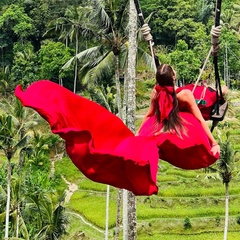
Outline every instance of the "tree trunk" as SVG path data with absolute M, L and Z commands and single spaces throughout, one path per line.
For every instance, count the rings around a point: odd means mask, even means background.
M 20 213 L 20 207 L 19 200 L 18 198 L 17 208 L 17 212 L 16 227 L 16 238 L 18 238 L 19 232 L 19 227 Z
M 121 93 L 121 89 L 119 77 L 120 76 L 119 73 L 119 55 L 114 55 L 115 69 L 115 75 L 116 91 L 116 96 L 118 112 L 118 116 L 122 119 L 122 108 Z
M 106 219 L 105 223 L 106 221 L 105 226 L 105 240 L 108 240 L 108 232 L 109 216 L 109 205 L 110 191 L 110 187 L 111 186 L 107 185 L 107 189 L 106 200 Z
M 229 194 L 228 187 L 229 185 L 227 181 L 225 184 L 225 191 L 226 189 L 225 198 L 225 218 L 224 233 L 224 240 L 227 240 L 228 229 L 229 213 Z
M 127 76 L 127 80 L 126 78 L 128 88 L 127 89 L 127 109 L 126 120 L 127 126 L 132 130 L 130 131 L 135 132 L 135 125 L 136 117 L 135 119 L 136 111 L 136 69 L 137 47 L 137 14 L 134 2 L 134 0 L 130 0 L 129 23 L 129 42 L 128 59 Z M 127 240 L 135 240 L 137 235 L 136 226 L 136 200 L 135 196 L 132 192 L 128 192 L 127 197 L 127 221 L 128 225 L 127 232 Z M 124 232 L 124 237 L 126 234 Z
M 124 189 L 123 192 L 123 240 L 128 240 L 128 219 L 129 221 L 128 216 L 128 191 Z
M 129 23 L 129 43 L 128 60 L 128 64 L 127 73 L 128 80 L 127 101 L 127 126 L 133 131 L 131 132 L 135 132 L 136 112 L 136 69 L 137 47 L 137 14 L 134 2 L 133 0 L 130 0 L 130 4 Z
M 118 193 L 117 206 L 117 212 L 116 223 L 115 236 L 115 240 L 118 240 L 119 238 L 120 229 L 121 219 L 121 211 L 122 197 L 123 191 L 122 189 L 118 189 Z
M 75 38 L 76 36 L 75 42 L 76 40 L 75 49 L 76 47 L 75 52 L 75 67 L 74 82 L 74 93 L 76 93 L 77 78 L 78 72 L 78 60 L 76 56 L 78 53 L 78 29 L 76 29 L 76 34 Z
M 8 160 L 8 171 L 7 176 L 8 180 L 7 185 L 7 196 L 6 211 L 5 228 L 5 240 L 7 240 L 9 237 L 9 222 L 10 206 L 10 202 L 11 194 L 10 196 L 11 186 L 11 161 L 9 157 Z

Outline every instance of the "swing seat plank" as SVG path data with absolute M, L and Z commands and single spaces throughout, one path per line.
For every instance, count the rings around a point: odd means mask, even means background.
M 210 117 L 210 120 L 218 121 L 222 121 L 224 119 L 226 112 L 228 108 L 228 104 L 227 101 L 225 102 L 221 105 L 219 105 L 219 111 L 217 111 L 217 106 L 215 105 L 212 111 L 212 113 Z

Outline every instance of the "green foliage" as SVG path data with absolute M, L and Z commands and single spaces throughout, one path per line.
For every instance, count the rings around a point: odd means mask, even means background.
M 233 149 L 233 147 L 230 140 L 230 132 L 227 132 L 226 135 L 226 139 L 223 140 L 223 136 L 220 142 L 221 150 L 220 158 L 218 162 L 218 171 L 219 171 L 222 178 L 224 184 L 228 184 L 231 180 L 232 179 L 232 175 L 234 168 L 234 158 L 236 153 Z
M 195 18 L 197 21 L 201 21 L 203 24 L 207 24 L 209 20 L 209 19 L 212 15 L 214 7 L 214 5 L 213 1 L 209 0 L 206 0 L 202 1 L 197 1 L 198 3 L 197 10 Z
M 176 50 L 169 54 L 171 60 L 171 64 L 174 66 L 177 73 L 177 78 L 184 83 L 190 83 L 195 80 L 197 79 L 199 71 L 200 63 L 200 61 L 193 50 L 188 50 L 188 46 L 184 40 L 179 40 L 176 46 Z
M 224 67 L 224 60 L 226 58 L 226 54 L 228 54 L 228 65 L 231 70 L 231 78 L 236 80 L 235 81 L 239 80 L 239 76 L 237 72 L 237 68 L 239 71 L 240 67 L 240 56 L 239 45 L 240 37 L 236 35 L 236 34 L 225 27 L 224 27 L 221 34 L 221 39 L 219 55 L 219 63 L 221 71 L 222 76 L 224 76 L 224 71 L 223 73 Z
M 184 220 L 184 228 L 185 230 L 189 229 L 193 228 L 192 227 L 191 223 L 190 218 L 186 217 Z
M 0 18 L 0 29 L 6 30 L 7 31 L 12 30 L 17 37 L 21 40 L 25 39 L 34 33 L 35 29 L 32 23 L 32 19 L 28 17 L 29 16 L 25 13 L 24 8 L 16 4 L 11 4 L 7 9 Z
M 79 80 L 93 80 L 96 91 L 92 91 L 93 94 L 100 94 L 93 99 L 99 99 L 112 109 L 115 103 L 115 91 L 112 87 L 114 71 L 113 66 L 113 53 L 121 51 L 120 60 L 121 72 L 125 67 L 127 50 L 126 38 L 128 29 L 125 20 L 127 5 L 125 1 L 108 1 L 109 5 L 104 1 L 94 1 L 100 5 L 93 6 L 93 1 L 83 1 L 74 0 L 64 1 L 42 1 L 2 0 L 0 4 L 0 64 L 2 69 L 1 80 L 1 89 L 4 94 L 6 87 L 12 91 L 16 83 L 27 85 L 40 78 L 47 78 L 57 82 L 63 78 L 64 86 L 71 87 L 73 75 L 73 68 L 61 69 L 65 63 L 75 63 L 76 58 L 71 58 L 76 48 L 76 40 L 70 29 L 64 28 L 64 32 L 52 31 L 45 34 L 48 25 L 58 19 L 66 16 L 66 9 L 79 6 L 81 10 L 85 7 L 96 7 L 93 15 L 82 22 L 84 27 L 88 25 L 91 35 L 87 35 L 87 28 L 81 29 L 78 36 L 89 36 L 83 39 L 79 37 L 79 69 L 84 71 L 78 75 Z M 37 142 L 31 142 L 31 146 L 25 146 L 25 151 L 14 156 L 17 158 L 12 159 L 13 179 L 12 193 L 14 206 L 20 198 L 22 214 L 29 232 L 30 239 L 38 239 L 37 234 L 44 239 L 52 235 L 44 230 L 61 231 L 65 229 L 53 228 L 55 222 L 59 227 L 64 221 L 58 221 L 55 217 L 64 213 L 63 209 L 58 203 L 58 199 L 67 187 L 62 176 L 79 186 L 79 190 L 73 196 L 67 206 L 69 211 L 73 210 L 83 216 L 92 223 L 104 229 L 105 225 L 105 184 L 96 184 L 84 177 L 68 158 L 64 158 L 55 162 L 56 169 L 54 177 L 50 173 L 49 151 L 56 143 L 57 139 L 46 139 L 46 135 L 32 135 Z M 138 221 L 140 226 L 144 226 L 137 239 L 179 239 L 189 240 L 222 239 L 222 234 L 213 233 L 203 234 L 202 232 L 222 231 L 223 221 L 218 222 L 224 215 L 223 189 L 216 174 L 197 171 L 183 171 L 170 166 L 162 161 L 158 176 L 159 188 L 159 195 L 146 198 L 139 197 L 137 201 Z M 140 0 L 144 16 L 153 15 L 149 22 L 154 39 L 156 52 L 162 62 L 173 63 L 179 75 L 179 79 L 187 82 L 195 80 L 200 66 L 203 61 L 210 46 L 209 30 L 212 24 L 212 7 L 213 1 L 203 0 L 194 1 Z M 227 46 L 230 72 L 232 80 L 237 88 L 239 73 L 239 12 L 236 0 L 223 1 L 222 21 L 223 29 L 220 40 L 219 63 L 222 76 L 224 71 L 224 60 Z M 18 137 L 25 133 L 34 122 L 25 119 L 25 114 L 19 108 L 15 115 L 13 108 L 1 117 L 1 146 L 14 140 L 15 146 L 23 146 L 24 141 L 19 141 Z M 232 179 L 230 190 L 230 213 L 235 222 L 231 224 L 231 231 L 240 231 L 237 227 L 239 211 L 239 179 L 236 173 L 236 179 Z M 144 93 L 149 91 L 154 83 L 154 75 L 147 72 L 149 68 L 142 63 L 139 67 L 140 77 L 146 81 L 144 86 L 140 81 L 137 87 L 137 96 L 143 106 L 149 100 Z M 238 142 L 238 123 L 230 120 L 232 116 L 228 116 L 228 120 L 219 124 L 218 131 L 226 131 L 226 128 L 235 128 L 231 132 L 231 138 L 235 149 L 240 149 Z M 5 217 L 2 207 L 5 203 L 6 178 L 5 165 L 0 170 L 0 178 L 2 185 L 0 191 L 0 220 Z M 116 190 L 111 188 L 110 227 L 115 227 L 116 203 Z M 183 234 L 182 224 L 187 215 L 191 218 L 192 229 L 184 232 L 190 233 L 195 232 L 193 236 Z M 14 129 L 20 129 L 19 125 L 24 127 L 23 131 L 19 131 L 19 135 L 14 139 L 12 134 Z M 239 233 L 229 232 L 229 239 L 235 239 L 239 238 Z M 82 230 L 77 219 L 75 230 L 79 232 Z M 4 152 L 1 152 L 1 164 L 5 162 Z M 104 238 L 97 233 L 93 238 L 98 239 Z M 14 212 L 11 219 L 13 226 L 16 214 Z M 233 157 L 226 147 L 227 156 Z M 88 233 L 94 232 L 93 228 L 89 228 Z M 93 37 L 93 33 L 97 35 L 98 41 Z M 1 106 L 1 113 L 7 110 Z M 2 224 L 0 224 L 0 232 L 3 232 Z M 238 165 L 233 170 L 240 170 Z M 228 167 L 232 164 L 228 163 L 224 165 Z M 21 229 L 21 237 L 25 238 Z M 102 87 L 96 87 L 101 82 Z M 110 87 L 104 92 L 106 86 Z
M 47 79 L 55 81 L 59 81 L 61 77 L 65 83 L 64 79 L 69 79 L 73 76 L 72 75 L 70 71 L 73 69 L 67 70 L 63 70 L 62 67 L 71 56 L 71 49 L 67 47 L 62 43 L 61 42 L 45 41 L 41 47 L 39 51 L 40 74 L 40 79 Z
M 220 216 L 217 216 L 216 219 L 216 226 L 218 227 L 220 224 L 221 220 Z
M 30 42 L 26 42 L 24 45 L 20 43 L 16 43 L 14 47 L 13 52 L 14 57 L 13 62 L 10 78 L 14 84 L 13 88 L 18 84 L 22 84 L 23 86 L 27 86 L 27 85 L 32 83 L 38 79 L 38 73 L 39 69 L 37 60 L 37 56 L 34 52 L 33 46 L 32 46 Z
M 236 223 L 240 225 L 240 216 L 238 216 L 236 220 L 238 222 Z
M 83 92 L 83 95 L 86 96 L 96 102 L 103 106 L 111 112 L 116 114 L 117 113 L 116 96 L 116 90 L 115 86 L 110 87 L 110 86 L 107 85 L 105 88 L 103 85 L 98 87 L 94 86 L 94 87 L 90 85 L 87 90 L 88 91 Z

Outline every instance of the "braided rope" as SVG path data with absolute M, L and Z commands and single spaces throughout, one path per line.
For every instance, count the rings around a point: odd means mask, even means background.
M 194 87 L 192 91 L 194 93 L 195 90 L 202 75 L 205 69 L 207 63 L 212 52 L 213 56 L 217 56 L 218 52 L 219 48 L 220 50 L 219 43 L 219 39 L 221 31 L 221 27 L 220 25 L 218 26 L 212 26 L 211 33 L 210 31 L 211 37 L 211 43 L 212 45 L 207 56 L 203 65 L 203 67 L 202 67 L 196 82 L 195 83 Z
M 211 36 L 212 50 L 213 56 L 217 56 L 218 52 L 219 48 L 220 50 L 219 43 L 219 39 L 221 31 L 221 27 L 220 25 L 218 26 L 212 26 L 211 32 Z
M 151 32 L 151 29 L 147 23 L 144 23 L 141 28 L 141 31 L 143 35 L 145 42 L 146 40 L 149 44 L 149 47 L 151 52 L 152 60 L 153 60 L 154 72 L 156 73 L 157 70 L 155 62 L 155 56 L 153 48 L 154 42 L 153 43 L 153 38 L 150 32 Z
M 153 40 L 153 38 L 150 32 L 151 30 L 151 29 L 147 23 L 146 23 L 141 27 L 141 31 L 146 42 L 147 41 Z

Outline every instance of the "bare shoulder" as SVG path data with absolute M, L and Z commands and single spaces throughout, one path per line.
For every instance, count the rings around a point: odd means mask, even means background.
M 193 92 L 192 94 L 191 90 L 187 89 L 183 89 L 183 90 L 178 93 L 177 92 L 177 97 L 179 101 L 187 102 L 191 100 L 193 97 Z

